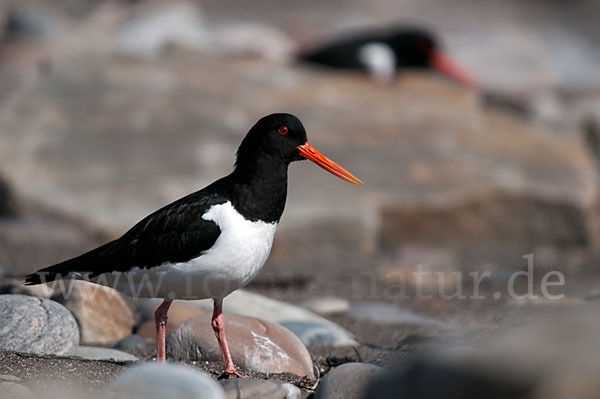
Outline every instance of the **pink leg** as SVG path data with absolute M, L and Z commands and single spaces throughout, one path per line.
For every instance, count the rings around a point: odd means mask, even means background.
M 238 377 L 244 377 L 238 373 L 233 363 L 226 339 L 224 327 L 224 322 L 222 316 L 222 298 L 214 299 L 214 308 L 211 323 L 214 332 L 220 347 L 225 368 L 224 372 L 225 374 L 234 375 Z
M 166 361 L 165 346 L 167 315 L 168 310 L 172 302 L 172 300 L 165 299 L 162 303 L 156 310 L 154 316 L 155 316 L 156 330 L 157 359 L 157 363 L 163 363 Z

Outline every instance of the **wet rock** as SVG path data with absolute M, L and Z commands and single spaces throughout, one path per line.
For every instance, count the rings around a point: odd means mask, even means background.
M 234 363 L 240 367 L 264 373 L 282 373 L 287 372 L 301 376 L 306 376 L 314 378 L 312 361 L 309 352 L 299 339 L 291 332 L 277 324 L 251 317 L 232 314 L 224 314 L 225 328 L 229 346 Z M 198 361 L 202 360 L 221 361 L 221 353 L 210 322 L 211 315 L 207 313 L 197 315 L 181 324 L 167 338 L 167 358 L 178 360 L 185 360 Z
M 77 323 L 70 312 L 64 307 L 56 302 L 46 299 L 17 295 L 0 295 L 0 350 L 40 354 L 55 354 L 62 355 L 72 353 L 79 344 L 79 331 Z
M 130 362 L 139 360 L 137 357 L 125 352 L 118 350 L 107 348 L 88 346 L 84 346 L 82 345 L 75 349 L 72 355 L 78 357 L 85 359 L 92 360 L 105 360 L 121 362 Z
M 362 363 L 346 363 L 330 371 L 323 379 L 320 383 L 315 393 L 315 399 L 365 399 L 368 386 L 374 379 L 382 374 L 385 370 L 381 367 L 370 364 Z
M 131 334 L 133 327 L 133 314 L 119 293 L 114 289 L 83 281 L 72 280 L 66 283 L 66 290 L 55 290 L 52 299 L 62 304 L 73 313 L 78 322 L 80 330 L 81 344 L 102 344 L 119 339 Z
M 162 399 L 166 398 L 179 399 L 189 398 L 208 399 L 224 399 L 222 388 L 205 373 L 183 365 L 171 364 L 144 363 L 128 368 L 108 386 L 108 391 L 117 397 L 136 399 Z
M 350 303 L 346 299 L 338 297 L 332 297 L 328 296 L 326 297 L 319 297 L 310 299 L 302 302 L 301 305 L 306 308 L 318 314 L 323 315 L 337 314 L 347 312 L 350 308 Z
M 356 342 L 350 333 L 336 324 L 301 307 L 288 303 L 268 298 L 264 296 L 253 293 L 243 290 L 236 290 L 232 294 L 228 295 L 224 301 L 224 307 L 227 312 L 235 313 L 250 316 L 280 324 L 284 323 L 295 322 L 312 323 L 326 325 L 331 334 L 335 334 L 336 338 L 335 345 L 339 346 L 354 345 Z M 212 311 L 212 305 L 211 301 L 191 301 L 189 302 L 207 311 Z
M 224 399 L 302 399 L 302 393 L 299 388 L 289 383 L 276 380 L 244 379 L 229 379 L 221 382 L 225 395 Z
M 281 322 L 279 324 L 294 333 L 305 345 L 326 346 L 345 346 L 347 336 L 340 333 L 340 329 L 332 327 L 331 325 L 308 321 L 292 321 L 288 322 Z

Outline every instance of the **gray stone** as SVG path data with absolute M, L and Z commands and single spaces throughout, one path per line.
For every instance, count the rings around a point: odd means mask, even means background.
M 302 399 L 302 393 L 299 388 L 289 383 L 277 380 L 245 379 L 231 379 L 220 382 L 225 392 L 225 399 Z
M 81 345 L 71 354 L 74 356 L 90 360 L 108 360 L 122 362 L 130 362 L 140 360 L 135 356 L 130 354 L 119 350 L 107 348 L 88 346 Z
M 349 315 L 356 319 L 382 324 L 388 324 L 409 325 L 441 327 L 444 325 L 441 321 L 425 316 L 388 304 L 373 302 L 362 301 L 353 303 L 350 310 Z
M 236 290 L 232 294 L 228 295 L 224 301 L 224 307 L 226 312 L 241 314 L 281 324 L 292 322 L 310 322 L 328 326 L 330 333 L 336 335 L 335 346 L 349 346 L 357 344 L 351 334 L 336 324 L 310 311 L 299 306 L 276 300 L 244 290 Z M 187 303 L 192 303 L 208 311 L 212 311 L 212 301 L 190 301 Z
M 139 7 L 138 11 L 134 17 L 127 20 L 119 30 L 116 39 L 120 51 L 132 55 L 147 57 L 156 57 L 164 50 L 166 46 L 174 44 L 194 49 L 206 48 L 208 43 L 207 33 L 203 26 L 200 10 L 194 3 L 182 1 L 169 2 L 157 7 Z
M 288 322 L 281 322 L 279 324 L 291 331 L 306 345 L 327 346 L 344 346 L 346 343 L 347 336 L 340 333 L 341 329 L 333 327 L 329 324 L 324 324 L 316 322 L 306 321 L 292 321 Z
M 150 348 L 150 346 L 143 338 L 136 334 L 132 334 L 126 337 L 125 337 L 120 340 L 113 342 L 112 347 L 114 349 L 131 353 L 147 353 Z
M 0 382 L 0 398 L 13 399 L 34 399 L 35 396 L 33 394 L 28 388 L 20 384 L 13 382 Z
M 0 285 L 0 295 L 19 295 L 32 296 L 42 298 L 50 298 L 53 292 L 52 288 L 45 284 L 27 286 L 23 284 L 23 279 L 5 279 Z
M 349 301 L 343 298 L 327 296 L 323 297 L 312 298 L 301 303 L 302 306 L 318 314 L 322 315 L 326 315 L 344 313 L 350 309 L 350 305 Z
M 384 372 L 383 368 L 371 364 L 361 363 L 346 363 L 330 371 L 321 381 L 315 393 L 315 399 L 365 399 L 368 386 L 373 380 Z
M 234 363 L 239 367 L 263 373 L 290 373 L 303 377 L 314 378 L 313 364 L 310 354 L 299 338 L 288 330 L 277 324 L 251 317 L 225 313 L 224 320 L 228 344 Z M 195 316 L 180 324 L 172 333 L 167 336 L 167 358 L 173 360 L 196 361 L 222 361 L 220 349 L 211 326 L 211 314 L 207 312 Z
M 116 398 L 141 399 L 162 399 L 166 398 L 177 399 L 223 399 L 224 395 L 221 386 L 205 373 L 187 366 L 172 364 L 142 363 L 128 368 L 109 385 L 108 390 Z
M 56 302 L 47 299 L 17 295 L 0 295 L 0 350 L 42 354 L 56 354 L 60 355 L 72 353 L 79 344 L 79 331 L 77 323 L 71 313 L 61 305 Z

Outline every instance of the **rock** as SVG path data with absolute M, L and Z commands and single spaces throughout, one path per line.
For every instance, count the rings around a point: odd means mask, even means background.
M 246 23 L 236 23 L 218 27 L 214 33 L 212 48 L 218 53 L 236 57 L 261 57 L 272 62 L 285 63 L 291 61 L 296 50 L 295 42 L 280 30 L 268 25 L 244 22 Z
M 553 198 L 544 194 L 518 193 L 491 190 L 438 204 L 423 203 L 412 208 L 390 206 L 381 211 L 382 229 L 382 245 L 389 250 L 405 242 L 421 242 L 445 245 L 470 243 L 470 245 L 499 244 L 529 248 L 539 245 L 570 247 L 596 245 L 595 226 L 588 218 L 588 213 L 593 210 L 595 198 L 565 200 L 561 197 Z
M 441 397 L 452 399 L 492 398 L 555 399 L 570 397 L 579 398 L 598 397 L 600 393 L 596 377 L 600 371 L 599 349 L 597 339 L 600 329 L 600 323 L 597 317 L 600 307 L 596 304 L 581 305 L 575 312 L 568 308 L 546 308 L 543 313 L 535 312 L 536 317 L 528 316 L 525 323 L 518 319 L 496 328 L 495 332 L 479 342 L 476 349 L 447 347 L 409 363 L 372 384 L 369 398 L 381 399 L 403 397 L 418 399 Z
M 377 377 L 383 374 L 385 370 L 381 367 L 370 364 L 362 363 L 346 363 L 331 370 L 321 381 L 314 395 L 315 399 L 365 399 L 369 384 Z
M 48 215 L 37 215 L 24 209 L 17 217 L 5 218 L 0 218 L 0 264 L 5 265 L 5 271 L 8 276 L 23 276 L 45 266 L 51 265 L 80 254 L 102 243 L 102 238 L 91 229 L 71 222 L 69 218 L 61 219 Z M 22 280 L 16 279 L 15 284 L 11 293 L 46 297 L 51 294 L 53 283 L 46 287 L 38 286 L 23 287 Z
M 350 308 L 350 303 L 345 298 L 326 296 L 328 297 L 319 297 L 310 299 L 302 302 L 301 305 L 306 308 L 318 314 L 322 315 L 326 315 L 343 313 L 347 312 Z
M 280 324 L 292 322 L 306 322 L 324 325 L 328 326 L 331 333 L 337 335 L 335 346 L 349 346 L 357 344 L 351 334 L 336 324 L 301 307 L 284 302 L 275 300 L 253 293 L 243 290 L 236 290 L 225 298 L 224 303 L 224 307 L 226 312 L 246 315 Z M 189 302 L 207 311 L 212 311 L 212 301 L 191 301 Z
M 194 3 L 182 1 L 159 5 L 153 4 L 138 7 L 136 14 L 131 18 L 120 28 L 116 39 L 120 50 L 127 54 L 148 57 L 156 57 L 164 50 L 167 45 L 174 44 L 194 49 L 202 49 L 207 47 L 208 43 L 207 33 L 203 26 L 200 10 Z
M 357 301 L 352 304 L 349 315 L 357 319 L 374 323 L 385 324 L 412 325 L 416 325 L 432 327 L 443 327 L 444 323 L 438 320 L 409 311 L 395 306 L 382 303 L 362 301 Z
M 1 376 L 0 374 L 0 381 L 9 382 L 17 382 L 22 380 L 18 377 L 13 375 L 6 374 L 2 374 Z
M 151 351 L 152 347 L 140 336 L 136 334 L 132 334 L 117 341 L 112 344 L 112 348 L 117 350 L 122 351 L 136 355 L 139 354 L 143 356 Z
M 205 373 L 187 366 L 171 364 L 142 363 L 128 368 L 109 385 L 108 390 L 118 398 L 143 399 L 162 399 L 166 398 L 179 399 L 193 398 L 202 399 L 224 399 L 222 388 Z
M 124 337 L 132 333 L 133 325 L 133 314 L 119 293 L 114 289 L 83 281 L 71 280 L 67 286 L 67 290 L 63 292 L 55 290 L 52 299 L 62 304 L 73 313 L 79 324 L 81 340 L 82 344 L 104 344 Z
M 404 290 L 409 289 L 413 291 L 418 289 L 425 294 L 437 294 L 441 292 L 454 293 L 462 283 L 457 269 L 456 254 L 451 250 L 446 248 L 432 247 L 420 245 L 404 245 L 399 255 L 392 263 L 376 268 L 377 277 L 387 286 L 393 286 L 400 287 Z
M 137 357 L 125 352 L 118 350 L 107 348 L 89 346 L 85 346 L 81 345 L 75 350 L 72 355 L 78 357 L 89 360 L 107 360 L 121 362 L 130 362 L 139 360 Z
M 292 321 L 288 322 L 283 322 L 279 324 L 294 333 L 305 345 L 324 346 L 344 346 L 344 343 L 347 336 L 343 334 L 340 334 L 340 329 L 332 327 L 330 324 L 324 324 L 308 321 L 309 322 L 299 321 Z
M 277 380 L 243 379 L 228 379 L 221 382 L 225 395 L 224 399 L 302 399 L 302 393 L 299 388 L 289 383 Z
M 334 76 L 298 66 L 281 65 L 256 59 L 225 63 L 215 54 L 178 50 L 161 59 L 135 59 L 108 54 L 86 42 L 85 50 L 73 50 L 53 59 L 52 72 L 24 86 L 15 100 L 8 103 L 1 119 L 0 168 L 22 197 L 120 234 L 150 212 L 228 172 L 237 146 L 250 125 L 272 107 L 291 109 L 300 116 L 320 150 L 370 183 L 360 190 L 332 179 L 310 164 L 291 166 L 289 199 L 275 245 L 287 249 L 286 257 L 307 252 L 317 244 L 366 250 L 378 249 L 395 250 L 399 244 L 412 241 L 474 243 L 484 241 L 571 245 L 596 245 L 592 227 L 597 218 L 594 208 L 598 191 L 594 161 L 575 134 L 556 141 L 551 133 L 480 107 L 474 94 L 424 75 L 403 74 L 400 90 L 390 90 L 344 74 Z M 139 159 L 170 159 L 140 167 Z M 83 102 L 97 113 L 80 112 Z M 203 97 L 202 105 L 188 99 Z M 294 241 L 300 229 L 304 240 Z M 378 134 L 364 134 L 366 128 Z M 88 126 L 83 135 L 80 126 Z M 315 236 L 314 231 L 328 231 Z
M 0 295 L 20 295 L 31 296 L 41 298 L 50 298 L 54 290 L 46 284 L 35 285 L 31 286 L 25 286 L 22 279 L 7 279 L 1 282 L 0 289 Z
M 13 194 L 7 182 L 3 180 L 0 174 L 0 217 L 14 216 L 17 212 L 17 208 L 15 199 Z
M 79 344 L 79 331 L 77 323 L 72 315 L 65 307 L 51 300 L 19 295 L 0 295 L 0 350 L 40 354 L 53 354 L 62 355 L 72 353 Z
M 140 323 L 136 332 L 143 340 L 150 342 L 155 342 L 156 338 L 156 330 L 154 318 L 154 312 L 163 300 L 147 299 L 143 299 L 138 306 L 137 311 L 141 317 Z M 198 314 L 204 313 L 204 311 L 186 301 L 175 300 L 171 305 L 169 309 L 166 330 L 167 335 L 175 329 L 180 324 L 186 320 Z
M 224 314 L 225 326 L 229 347 L 234 363 L 243 368 L 264 373 L 288 373 L 314 378 L 313 366 L 310 354 L 300 340 L 291 332 L 277 324 L 251 317 L 232 314 Z M 207 313 L 194 316 L 183 323 L 167 336 L 167 357 L 174 360 L 195 361 L 205 360 L 214 361 L 221 361 L 221 353 L 210 324 L 211 313 Z
M 35 397 L 31 391 L 26 387 L 20 384 L 13 382 L 0 382 L 0 395 L 2 398 L 13 399 L 34 399 Z
M 399 398 L 426 399 L 440 397 L 446 399 L 471 399 L 492 398 L 531 399 L 532 385 L 524 378 L 507 378 L 501 373 L 494 376 L 473 368 L 464 369 L 459 365 L 427 360 L 418 360 L 406 367 L 393 372 L 387 373 L 371 381 L 364 398 L 371 399 L 394 399 Z

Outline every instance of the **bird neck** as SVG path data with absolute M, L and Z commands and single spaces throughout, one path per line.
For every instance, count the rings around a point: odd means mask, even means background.
M 238 162 L 235 169 L 230 176 L 233 181 L 233 207 L 247 219 L 254 221 L 261 221 L 269 223 L 277 223 L 281 217 L 284 209 L 287 195 L 287 174 L 288 164 L 268 157 L 246 161 Z

